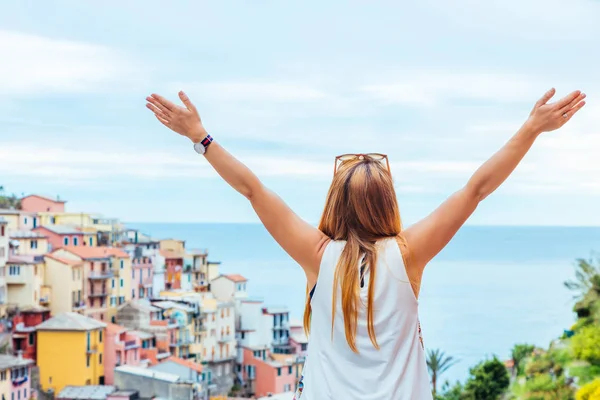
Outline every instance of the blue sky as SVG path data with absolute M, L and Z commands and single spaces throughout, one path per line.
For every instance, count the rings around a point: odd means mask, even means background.
M 334 156 L 346 152 L 384 152 L 389 154 L 404 220 L 409 224 L 426 215 L 469 178 L 470 174 L 520 127 L 535 100 L 553 85 L 561 96 L 576 88 L 588 93 L 588 105 L 565 129 L 543 136 L 508 183 L 483 203 L 469 223 L 524 225 L 600 225 L 597 205 L 600 200 L 600 136 L 599 77 L 600 1 L 478 1 L 474 0 L 405 2 L 321 1 L 287 2 L 265 1 L 246 2 L 225 0 L 217 2 L 136 2 L 25 1 L 4 3 L 0 22 L 0 182 L 8 191 L 62 195 L 72 211 L 93 211 L 131 221 L 256 221 L 250 206 L 211 171 L 205 161 L 194 153 L 189 142 L 159 125 L 144 107 L 144 97 L 154 91 L 174 98 L 179 89 L 186 90 L 199 109 L 207 127 L 214 137 L 250 166 L 304 218 L 317 222 L 331 177 Z

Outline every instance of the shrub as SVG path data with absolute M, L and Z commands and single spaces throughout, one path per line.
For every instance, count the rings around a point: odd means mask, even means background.
M 593 381 L 583 386 L 577 391 L 576 396 L 576 400 L 600 400 L 600 378 L 598 378 Z
M 583 328 L 571 339 L 571 343 L 574 354 L 579 359 L 584 360 L 596 365 L 600 365 L 600 326 L 592 325 Z
M 464 393 L 464 398 L 470 400 L 496 400 L 505 392 L 509 385 L 510 381 L 508 372 L 504 364 L 495 357 L 493 359 L 484 361 L 480 363 L 471 369 L 469 378 L 465 386 Z

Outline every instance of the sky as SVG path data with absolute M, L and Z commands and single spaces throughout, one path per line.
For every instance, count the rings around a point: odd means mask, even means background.
M 587 105 L 563 130 L 542 135 L 509 181 L 484 202 L 468 222 L 479 225 L 600 225 L 600 151 L 600 51 L 600 1 L 512 0 L 423 0 L 416 2 L 380 1 L 244 1 L 98 2 L 25 0 L 5 3 L 0 18 L 0 181 L 8 192 L 60 195 L 70 211 L 87 211 L 136 222 L 251 222 L 258 221 L 246 200 L 220 180 L 204 159 L 195 153 L 190 142 L 159 124 L 145 107 L 145 96 L 156 92 L 172 99 L 183 88 L 195 103 L 211 136 L 244 162 L 301 216 L 314 224 L 320 218 L 336 155 L 344 153 L 382 152 L 389 155 L 403 218 L 408 225 L 427 215 L 447 197 L 462 187 L 477 167 L 505 143 L 526 119 L 533 104 L 548 88 L 557 87 L 558 97 L 578 88 L 588 94 Z

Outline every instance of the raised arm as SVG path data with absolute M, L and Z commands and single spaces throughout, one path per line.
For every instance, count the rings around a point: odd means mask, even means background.
M 302 266 L 306 273 L 309 283 L 316 281 L 321 258 L 327 239 L 323 233 L 300 218 L 274 193 L 265 187 L 252 171 L 228 152 L 214 140 L 207 149 L 205 156 L 208 161 L 222 178 L 233 188 L 249 200 L 261 221 L 272 236 L 291 257 Z M 161 123 L 172 130 L 188 138 L 194 143 L 200 142 L 208 135 L 202 123 L 199 115 L 195 107 L 184 93 L 180 91 L 179 96 L 185 107 L 181 107 L 158 95 L 154 94 L 146 98 L 147 106 Z
M 497 189 L 508 177 L 514 170 L 529 150 L 540 133 L 556 130 L 561 127 L 572 118 L 575 113 L 585 105 L 585 95 L 577 90 L 556 103 L 548 103 L 555 93 L 555 89 L 551 89 L 536 103 L 528 119 L 513 137 L 495 154 L 478 169 L 464 187 L 450 197 L 431 214 L 414 225 L 406 229 L 404 233 L 410 256 L 409 274 L 419 282 L 423 269 L 428 262 L 443 249 L 474 211 L 480 202 Z

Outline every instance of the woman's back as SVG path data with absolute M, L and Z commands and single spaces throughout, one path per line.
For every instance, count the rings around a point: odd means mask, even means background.
M 360 290 L 361 303 L 359 307 L 356 337 L 356 345 L 359 353 L 353 353 L 346 340 L 339 286 L 332 336 L 332 307 L 334 275 L 337 264 L 345 245 L 344 241 L 331 241 L 323 254 L 316 287 L 311 300 L 312 310 L 309 353 L 297 395 L 297 400 L 356 399 L 384 400 L 407 399 L 427 400 L 432 398 L 418 318 L 418 303 L 408 278 L 398 243 L 393 238 L 378 242 L 378 259 L 375 276 L 374 299 L 374 326 L 379 350 L 374 347 L 368 333 L 366 307 L 370 273 L 366 272 Z

